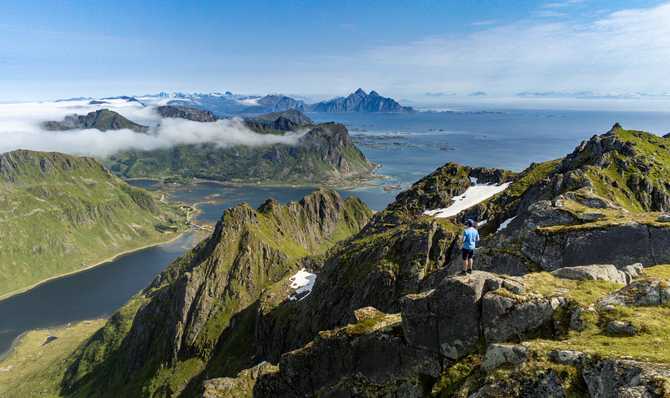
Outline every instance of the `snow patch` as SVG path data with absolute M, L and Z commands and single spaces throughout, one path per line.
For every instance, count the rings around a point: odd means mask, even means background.
M 469 177 L 471 184 L 476 185 L 478 183 L 478 179 L 475 177 Z
M 496 233 L 501 231 L 507 228 L 512 221 L 517 217 L 515 216 L 510 218 L 509 218 L 502 222 L 498 228 L 496 232 Z
M 290 283 L 290 288 L 295 291 L 289 295 L 289 300 L 293 301 L 296 300 L 300 301 L 306 297 L 310 294 L 314 286 L 317 277 L 316 274 L 308 272 L 303 268 L 291 277 L 289 279 Z
M 433 216 L 437 218 L 446 218 L 455 216 L 461 212 L 480 203 L 501 192 L 508 188 L 511 182 L 508 182 L 503 184 L 497 185 L 486 184 L 472 185 L 461 195 L 452 198 L 453 204 L 446 208 L 423 211 L 425 215 Z
M 258 102 L 260 98 L 245 98 L 247 99 L 242 99 L 238 100 L 239 103 L 244 105 L 251 106 L 258 106 L 259 104 Z

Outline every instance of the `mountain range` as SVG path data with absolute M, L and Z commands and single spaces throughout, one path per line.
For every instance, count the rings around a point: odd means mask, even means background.
M 299 111 L 290 110 L 248 117 L 241 120 L 243 126 L 257 134 L 282 136 L 293 135 L 293 143 L 280 143 L 250 146 L 246 145 L 222 146 L 213 141 L 196 144 L 178 144 L 170 147 L 151 150 L 125 150 L 110 156 L 104 160 L 105 165 L 116 174 L 125 178 L 150 178 L 173 181 L 188 181 L 194 178 L 241 183 L 294 184 L 319 184 L 345 185 L 371 177 L 375 166 L 369 162 L 352 141 L 345 126 L 337 123 L 315 123 Z M 83 115 L 68 115 L 61 121 L 50 121 L 43 123 L 46 128 L 56 130 L 91 128 L 103 131 L 130 129 L 141 133 L 154 134 L 149 127 L 140 125 L 111 110 L 103 109 Z M 164 119 L 184 119 L 200 123 L 213 123 L 220 119 L 210 111 L 189 107 L 169 105 L 155 107 L 157 113 Z
M 231 397 L 662 397 L 670 395 L 670 352 L 666 349 L 670 295 L 670 215 L 670 188 L 665 181 L 670 169 L 669 139 L 615 125 L 610 131 L 583 142 L 564 158 L 531 165 L 521 173 L 447 163 L 403 192 L 385 210 L 374 214 L 357 198 L 342 199 L 336 192 L 322 189 L 288 206 L 269 200 L 255 210 L 245 204 L 226 210 L 211 236 L 159 274 L 151 284 L 112 316 L 98 332 L 61 356 L 45 375 L 32 375 L 35 386 L 21 385 L 22 392 L 45 391 L 64 396 Z M 477 256 L 477 271 L 459 275 L 462 225 L 465 218 L 480 220 L 482 240 Z M 450 217 L 435 216 L 466 198 L 474 201 Z M 472 200 L 481 191 L 492 193 Z
M 305 112 L 333 112 L 400 113 L 414 112 L 413 108 L 400 105 L 397 101 L 391 98 L 381 96 L 375 90 L 368 93 L 359 88 L 349 95 L 315 103 L 309 104 L 302 100 L 295 99 L 284 95 L 274 94 L 263 96 L 250 96 L 236 95 L 229 92 L 223 93 L 214 93 L 206 94 L 202 93 L 188 94 L 184 93 L 149 95 L 138 97 L 143 101 L 149 102 L 159 100 L 171 105 L 194 107 L 211 111 L 220 116 L 247 114 L 256 114 L 294 110 Z

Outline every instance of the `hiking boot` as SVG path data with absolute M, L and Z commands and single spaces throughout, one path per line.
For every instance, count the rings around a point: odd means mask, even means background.
M 467 270 L 468 275 L 469 274 L 472 274 L 473 270 L 471 269 Z
M 467 274 L 467 270 L 462 270 L 456 275 L 462 276 Z

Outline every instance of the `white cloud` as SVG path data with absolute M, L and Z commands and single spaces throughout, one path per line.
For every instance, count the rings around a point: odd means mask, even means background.
M 618 11 L 588 22 L 527 20 L 482 30 L 459 36 L 437 36 L 404 44 L 378 47 L 367 53 L 368 62 L 375 64 L 380 75 L 410 74 L 417 79 L 413 88 L 418 92 L 445 90 L 464 92 L 482 90 L 501 95 L 524 91 L 577 91 L 588 90 L 596 92 L 662 92 L 670 90 L 670 82 L 667 78 L 667 67 L 670 59 L 670 2 L 651 8 Z
M 18 149 L 62 152 L 71 154 L 104 157 L 122 150 L 135 149 L 146 150 L 169 147 L 180 144 L 214 143 L 222 147 L 238 145 L 256 146 L 280 143 L 292 145 L 297 144 L 301 134 L 289 134 L 282 136 L 258 134 L 246 128 L 239 119 L 218 120 L 212 123 L 202 123 L 181 119 L 161 119 L 152 107 L 146 107 L 136 102 L 129 102 L 122 100 L 108 100 L 106 104 L 90 105 L 87 100 L 29 103 L 0 104 L 0 153 Z M 151 126 L 150 134 L 141 134 L 127 129 L 102 132 L 95 129 L 60 131 L 46 131 L 40 125 L 47 120 L 60 120 L 66 115 L 75 113 L 84 114 L 101 108 L 109 108 L 138 123 Z

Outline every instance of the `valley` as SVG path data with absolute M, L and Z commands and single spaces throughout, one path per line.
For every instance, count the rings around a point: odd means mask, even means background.
M 366 391 L 374 395 L 402 390 L 413 396 L 480 393 L 537 395 L 549 387 L 552 394 L 592 394 L 641 389 L 662 396 L 670 359 L 662 350 L 653 354 L 652 345 L 665 339 L 662 317 L 669 256 L 666 250 L 668 190 L 656 177 L 665 175 L 667 138 L 614 126 L 609 132 L 586 140 L 563 158 L 532 165 L 521 172 L 447 164 L 413 184 L 383 210 L 374 214 L 359 200 L 322 189 L 286 206 L 269 199 L 255 209 L 244 204 L 226 209 L 213 234 L 167 268 L 90 337 L 80 333 L 83 344 L 74 349 L 63 343 L 56 368 L 32 371 L 35 383 L 58 396 L 298 396 Z M 465 217 L 482 221 L 483 240 L 474 274 L 459 277 L 458 243 Z M 481 186 L 501 187 L 445 218 L 433 217 L 431 210 L 449 208 L 453 201 Z M 292 301 L 291 277 L 302 269 L 314 274 L 317 281 L 305 298 Z M 1 364 L 16 364 L 32 344 L 28 338 Z M 643 377 L 638 383 L 620 376 L 617 369 L 630 369 Z M 625 325 L 631 332 L 615 332 L 612 325 Z M 593 264 L 611 263 L 606 274 Z M 614 341 L 627 342 L 620 348 L 611 348 Z M 605 378 L 614 384 L 600 385 Z
M 40 1 L 3 1 L 0 33 L 0 398 L 670 398 L 670 83 L 666 77 L 670 54 L 670 0 L 604 1 L 584 0 L 364 2 L 356 1 Z

